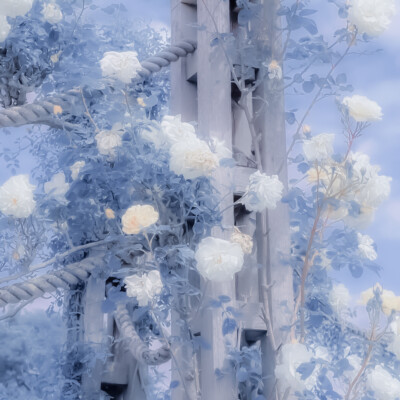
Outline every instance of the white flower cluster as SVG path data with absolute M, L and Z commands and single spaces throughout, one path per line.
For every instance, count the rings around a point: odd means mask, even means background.
M 63 16 L 62 12 L 60 8 L 57 4 L 53 3 L 46 3 L 43 8 L 42 10 L 42 14 L 45 20 L 51 24 L 56 24 L 60 22 L 63 18 Z
M 133 51 L 119 52 L 112 51 L 104 53 L 103 57 L 100 61 L 101 68 L 103 77 L 113 80 L 118 80 L 125 84 L 130 84 L 132 80 L 138 76 L 138 72 L 142 68 L 137 56 L 137 53 Z
M 329 159 L 332 155 L 334 150 L 333 147 L 333 143 L 335 136 L 334 134 L 323 133 L 313 137 L 309 140 L 305 140 L 303 143 L 303 151 L 305 155 L 307 160 L 311 162 L 318 161 L 323 161 Z
M 360 233 L 357 233 L 358 245 L 358 250 L 361 256 L 368 259 L 374 262 L 377 258 L 377 254 L 374 247 L 373 248 L 374 243 L 373 239 L 368 235 L 364 235 Z
M 211 146 L 197 137 L 194 126 L 190 124 L 181 121 L 181 115 L 176 116 L 164 116 L 162 121 L 160 127 L 154 125 L 142 130 L 141 134 L 144 139 L 153 143 L 157 149 L 163 148 L 169 151 L 170 157 L 170 167 L 172 171 L 179 175 L 183 175 L 185 179 L 193 179 L 203 176 L 210 176 L 218 166 L 221 160 L 232 156 L 231 151 L 225 147 L 224 143 L 214 138 L 211 141 Z
M 367 388 L 374 392 L 374 399 L 379 400 L 395 400 L 399 398 L 400 390 L 400 381 L 392 376 L 392 375 L 380 365 L 378 365 L 367 374 Z
M 0 42 L 3 42 L 7 37 L 11 29 L 11 27 L 7 21 L 7 17 L 14 18 L 18 16 L 22 16 L 26 14 L 31 8 L 34 0 L 0 0 Z
M 10 178 L 0 187 L 0 212 L 5 215 L 17 218 L 26 218 L 30 216 L 34 210 L 36 205 L 33 192 L 36 186 L 30 184 L 28 175 L 18 175 Z
M 272 80 L 276 79 L 277 80 L 281 80 L 283 76 L 282 68 L 280 66 L 276 60 L 273 60 L 269 63 L 268 68 L 268 78 Z
M 391 340 L 388 346 L 388 351 L 390 351 L 395 354 L 398 359 L 400 360 L 400 317 L 396 315 L 396 317 L 391 323 L 389 327 L 389 329 L 391 336 Z
M 333 286 L 329 294 L 329 302 L 336 313 L 340 315 L 344 311 L 349 307 L 351 299 L 350 293 L 346 286 L 342 284 L 338 284 Z
M 244 195 L 240 200 L 241 203 L 245 205 L 246 209 L 250 211 L 262 212 L 266 209 L 275 209 L 278 203 L 282 198 L 284 187 L 277 175 L 268 176 L 258 171 L 249 176 L 249 184 Z
M 137 234 L 141 232 L 148 227 L 156 223 L 159 219 L 159 215 L 157 211 L 150 205 L 137 205 L 129 207 L 122 217 L 123 232 L 127 234 Z
M 242 269 L 244 261 L 244 256 L 242 248 L 240 244 L 227 241 L 219 238 L 207 237 L 201 241 L 195 253 L 195 259 L 197 263 L 197 269 L 202 276 L 210 281 L 221 282 L 229 280 L 233 278 L 235 273 L 239 272 Z
M 284 393 L 287 388 L 291 388 L 293 392 L 298 391 L 302 391 L 306 389 L 311 389 L 314 385 L 316 381 L 314 374 L 311 374 L 307 379 L 303 380 L 301 379 L 301 375 L 297 370 L 301 364 L 310 362 L 313 356 L 306 346 L 300 343 L 290 343 L 282 345 L 278 355 L 278 362 L 275 368 L 275 376 L 279 384 L 280 391 Z
M 85 165 L 85 161 L 77 161 L 70 167 L 71 175 L 72 179 L 75 180 L 77 179 L 81 170 Z
M 140 276 L 136 274 L 125 278 L 124 280 L 128 297 L 136 297 L 138 304 L 142 307 L 146 306 L 153 301 L 154 297 L 160 294 L 163 288 L 163 286 L 159 271 L 153 270 L 148 273 Z
M 374 298 L 374 292 L 379 291 L 382 304 L 382 311 L 386 314 L 384 315 L 390 316 L 392 312 L 400 312 L 400 296 L 396 296 L 394 292 L 388 290 L 384 290 L 381 285 L 377 283 L 374 287 L 370 288 L 365 291 L 361 293 L 360 302 L 361 304 L 366 305 L 370 300 Z
M 351 25 L 355 25 L 359 33 L 365 33 L 371 36 L 378 36 L 388 29 L 392 18 L 396 14 L 395 0 L 351 0 L 348 2 L 349 6 L 349 10 L 348 19 Z
M 97 148 L 100 154 L 105 155 L 110 157 L 114 157 L 116 152 L 116 148 L 122 146 L 122 137 L 124 132 L 121 130 L 111 129 L 113 130 L 104 130 L 99 132 L 95 137 Z
M 368 122 L 380 120 L 382 119 L 382 110 L 380 106 L 375 102 L 371 100 L 364 96 L 356 95 L 351 96 L 353 97 L 345 97 L 342 102 L 343 105 L 347 107 L 349 114 L 355 121 L 360 122 Z

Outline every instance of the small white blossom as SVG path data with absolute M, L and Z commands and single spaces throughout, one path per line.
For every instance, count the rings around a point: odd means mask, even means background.
M 6 16 L 4 16 L 0 15 L 0 42 L 3 42 L 7 37 L 8 36 L 11 29 L 11 27 L 7 21 L 7 20 Z
M 249 183 L 245 195 L 241 198 L 240 202 L 245 205 L 247 210 L 260 212 L 266 209 L 275 209 L 278 202 L 282 199 L 282 195 L 284 188 L 277 175 L 268 176 L 258 171 L 249 176 Z
M 358 245 L 358 249 L 360 254 L 364 257 L 372 261 L 373 261 L 377 259 L 377 254 L 373 246 L 374 242 L 372 238 L 368 235 L 364 235 L 360 233 L 357 233 Z
M 26 218 L 31 215 L 35 208 L 36 204 L 33 193 L 35 186 L 30 184 L 28 175 L 19 175 L 9 178 L 0 188 L 0 212 L 8 216 L 12 216 L 18 218 Z
M 0 15 L 5 16 L 11 17 L 12 18 L 25 15 L 32 7 L 33 3 L 34 0 L 1 0 L 0 3 Z
M 170 149 L 170 169 L 178 175 L 183 175 L 185 179 L 194 179 L 203 176 L 210 176 L 218 166 L 218 158 L 210 149 L 206 142 L 196 138 L 189 140 L 184 140 L 173 145 Z
M 73 180 L 76 180 L 78 177 L 81 170 L 85 165 L 85 161 L 76 161 L 70 168 L 71 172 L 71 176 Z
M 346 286 L 342 284 L 337 284 L 339 285 L 333 285 L 333 286 L 329 294 L 329 302 L 336 313 L 340 315 L 344 310 L 348 308 L 351 300 L 351 296 L 349 291 L 346 287 Z
M 69 189 L 69 184 L 65 180 L 65 176 L 63 172 L 61 172 L 54 175 L 50 181 L 44 184 L 44 190 L 46 194 L 58 201 L 62 203 L 66 203 L 65 195 Z
M 153 270 L 148 273 L 141 276 L 137 275 L 133 275 L 125 278 L 124 280 L 128 297 L 136 297 L 138 304 L 142 307 L 146 306 L 153 301 L 154 297 L 160 294 L 163 288 L 163 286 L 159 271 Z
M 312 353 L 307 349 L 305 345 L 298 343 L 290 343 L 282 345 L 278 355 L 278 362 L 275 368 L 275 376 L 278 382 L 281 391 L 284 392 L 288 387 L 292 388 L 292 391 L 301 391 L 312 388 L 315 382 L 315 378 L 313 374 L 305 380 L 301 380 L 301 375 L 297 370 L 301 364 L 310 362 L 312 358 Z
M 195 253 L 195 259 L 197 263 L 197 268 L 200 274 L 205 278 L 211 281 L 220 282 L 233 279 L 235 273 L 239 272 L 242 269 L 244 261 L 244 255 L 241 246 L 237 243 L 233 243 L 219 238 L 207 237 L 201 241 Z
M 396 14 L 395 0 L 349 0 L 349 11 L 348 18 L 350 23 L 356 26 L 360 33 L 365 33 L 371 36 L 378 36 L 388 29 L 392 18 Z
M 104 53 L 103 57 L 100 62 L 100 64 L 102 71 L 102 75 L 107 78 L 115 79 L 127 84 L 131 83 L 131 80 L 138 76 L 138 71 L 140 71 L 142 67 L 137 57 L 137 53 L 132 51 L 124 52 L 116 52 L 113 51 Z
M 44 19 L 51 24 L 56 24 L 60 22 L 63 18 L 63 16 L 62 12 L 60 8 L 57 4 L 52 3 L 48 3 L 44 5 L 42 12 Z
M 232 151 L 228 148 L 225 146 L 225 142 L 213 137 L 211 140 L 211 148 L 212 150 L 216 155 L 219 161 L 223 160 L 224 159 L 228 159 L 232 158 Z
M 303 151 L 305 155 L 307 160 L 312 162 L 317 161 L 323 161 L 329 159 L 333 153 L 334 149 L 333 148 L 333 142 L 336 135 L 324 133 L 313 137 L 309 140 L 304 140 L 303 145 Z
M 127 234 L 138 234 L 146 228 L 156 223 L 159 219 L 159 215 L 157 211 L 150 205 L 136 205 L 129 207 L 122 217 L 123 232 Z
M 281 80 L 283 76 L 282 69 L 276 60 L 272 60 L 268 66 L 268 78 L 272 80 L 274 79 Z
M 177 143 L 181 143 L 185 141 L 189 141 L 197 139 L 194 126 L 190 124 L 181 121 L 181 115 L 175 116 L 164 116 L 161 123 L 161 127 L 165 140 L 169 146 L 171 146 Z
M 388 351 L 390 351 L 395 354 L 398 359 L 400 360 L 400 317 L 396 316 L 394 320 L 391 323 L 389 327 L 390 335 L 391 333 L 391 338 L 390 342 L 388 346 Z
M 368 389 L 374 392 L 374 399 L 379 400 L 394 400 L 399 398 L 400 390 L 400 381 L 392 376 L 392 374 L 390 373 L 381 366 L 377 365 L 376 367 L 367 374 L 367 378 L 366 380 Z
M 234 231 L 231 236 L 230 238 L 231 242 L 240 244 L 244 254 L 250 254 L 252 253 L 253 245 L 253 241 L 251 236 L 243 233 L 236 227 L 234 227 Z
M 103 130 L 94 137 L 96 141 L 98 150 L 100 154 L 110 156 L 112 157 L 115 156 L 115 148 L 122 146 L 122 140 L 121 135 L 122 137 L 123 132 L 115 130 Z
M 364 96 L 356 95 L 351 96 L 353 97 L 345 97 L 342 102 L 347 108 L 351 117 L 358 122 L 365 122 L 381 120 L 382 118 L 382 110 L 380 106 L 375 102 L 371 100 Z

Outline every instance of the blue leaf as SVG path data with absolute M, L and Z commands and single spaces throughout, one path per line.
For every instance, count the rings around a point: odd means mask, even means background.
M 304 91 L 307 93 L 308 93 L 312 92 L 315 86 L 314 82 L 312 81 L 308 81 L 304 82 L 302 86 Z
M 218 297 L 221 302 L 224 303 L 229 303 L 231 300 L 232 299 L 228 296 L 224 295 L 221 295 Z
M 223 321 L 222 332 L 224 336 L 233 332 L 234 332 L 237 326 L 236 322 L 234 319 L 230 318 L 227 318 Z
M 171 382 L 170 385 L 170 389 L 172 389 L 176 388 L 180 385 L 179 381 L 175 380 Z

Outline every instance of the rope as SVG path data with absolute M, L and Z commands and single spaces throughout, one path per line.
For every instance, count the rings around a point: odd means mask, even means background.
M 53 128 L 71 130 L 77 127 L 75 125 L 64 121 L 56 116 L 60 112 L 68 112 L 74 105 L 82 103 L 81 95 L 79 91 L 73 90 L 66 94 L 57 96 L 48 100 L 0 110 L 0 128 L 15 127 L 32 124 L 41 124 L 49 126 Z M 197 45 L 192 41 L 182 41 L 145 60 L 141 64 L 142 68 L 138 73 L 140 77 L 144 79 L 181 58 L 195 51 Z
M 140 337 L 137 332 L 132 322 L 131 318 L 125 305 L 119 304 L 114 314 L 114 318 L 118 328 L 123 338 L 128 342 L 129 350 L 133 357 L 140 362 L 149 365 L 160 365 L 170 360 L 171 354 L 168 345 L 164 345 L 156 350 L 150 350 Z
M 50 293 L 60 288 L 65 289 L 69 289 L 71 285 L 75 285 L 81 281 L 87 279 L 91 273 L 101 261 L 101 258 L 97 257 L 95 258 L 87 258 L 79 262 L 70 265 L 61 270 L 52 272 L 36 278 L 0 289 L 0 307 L 4 307 L 8 304 L 13 304 L 18 303 L 23 300 L 27 300 L 29 301 L 42 296 L 46 293 Z

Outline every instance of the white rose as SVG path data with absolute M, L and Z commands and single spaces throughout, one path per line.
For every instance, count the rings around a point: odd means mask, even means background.
M 136 205 L 129 207 L 122 217 L 123 232 L 127 234 L 138 234 L 146 228 L 156 223 L 159 219 L 159 215 L 157 211 L 150 205 Z
M 351 96 L 353 97 L 345 97 L 342 102 L 348 109 L 350 116 L 354 118 L 358 122 L 364 122 L 382 120 L 382 110 L 380 106 L 375 102 L 371 100 L 364 96 L 356 95 Z
M 161 127 L 165 140 L 169 146 L 171 146 L 177 143 L 181 143 L 185 141 L 189 141 L 197 139 L 194 126 L 190 124 L 181 121 L 181 115 L 175 116 L 164 116 L 161 123 Z
M 7 21 L 7 20 L 6 16 L 4 16 L 0 15 L 0 42 L 3 42 L 8 36 L 11 29 L 11 27 Z
M 329 295 L 329 302 L 334 310 L 337 314 L 341 314 L 344 310 L 348 308 L 351 300 L 351 296 L 349 291 L 343 284 L 339 284 L 337 285 L 333 285 Z
M 102 70 L 102 74 L 104 77 L 119 80 L 124 83 L 128 84 L 132 82 L 130 81 L 138 76 L 138 71 L 140 71 L 142 67 L 137 57 L 137 53 L 132 51 L 124 52 L 112 52 L 105 52 L 100 62 L 100 65 Z
M 266 174 L 262 174 L 259 170 L 249 176 L 249 184 L 244 195 L 239 201 L 244 204 L 247 210 L 260 212 L 266 209 L 275 209 L 278 202 L 282 199 L 282 195 L 284 187 L 277 175 L 267 176 Z
M 76 161 L 70 168 L 71 172 L 71 176 L 73 180 L 76 180 L 78 177 L 81 170 L 85 165 L 85 161 Z
M 250 254 L 252 253 L 253 245 L 253 241 L 251 236 L 246 234 L 242 233 L 238 228 L 234 227 L 234 231 L 230 237 L 230 241 L 234 243 L 238 243 L 241 247 L 243 251 L 244 254 Z
M 122 137 L 123 132 L 115 130 L 103 130 L 94 137 L 96 141 L 98 150 L 100 154 L 110 156 L 112 157 L 115 156 L 115 148 L 122 146 L 122 140 L 121 135 Z
M 197 268 L 200 274 L 205 278 L 211 281 L 220 282 L 233 279 L 235 273 L 239 272 L 243 268 L 244 257 L 243 250 L 239 244 L 230 242 L 219 238 L 207 237 L 201 241 L 195 253 L 195 259 L 197 263 Z
M 62 203 L 66 202 L 65 195 L 69 189 L 69 184 L 65 180 L 65 176 L 63 172 L 61 172 L 54 175 L 50 181 L 44 184 L 44 190 L 46 194 L 58 201 Z
M 358 249 L 360 254 L 364 257 L 372 261 L 376 260 L 377 258 L 377 254 L 373 246 L 374 242 L 372 238 L 370 236 L 361 234 L 362 233 L 357 233 L 358 245 Z
M 124 280 L 128 297 L 136 297 L 138 302 L 139 306 L 143 307 L 148 305 L 153 300 L 155 296 L 160 294 L 163 288 L 163 286 L 160 275 L 159 271 L 153 270 L 148 273 L 141 276 L 137 275 L 133 275 L 125 278 Z
M 278 355 L 278 362 L 275 368 L 275 375 L 281 392 L 285 392 L 286 389 L 290 387 L 294 391 L 302 391 L 305 389 L 311 389 L 315 383 L 315 377 L 312 373 L 306 380 L 301 380 L 301 375 L 297 370 L 301 364 L 310 362 L 312 358 L 312 353 L 307 349 L 305 345 L 298 343 L 290 343 L 282 345 Z
M 34 0 L 1 0 L 0 3 L 0 15 L 5 16 L 11 17 L 12 18 L 25 15 L 32 7 L 33 3 Z
M 371 36 L 378 36 L 388 29 L 391 22 L 391 18 L 396 14 L 395 0 L 350 0 L 349 5 L 350 7 L 348 17 L 350 23 L 356 26 L 360 33 L 365 33 Z
M 63 18 L 63 16 L 62 12 L 60 8 L 57 4 L 49 3 L 44 5 L 42 12 L 44 19 L 51 24 L 56 24 L 60 22 Z
M 398 359 L 400 360 L 400 317 L 396 315 L 396 318 L 391 322 L 389 326 L 390 336 L 390 342 L 388 346 L 388 351 L 389 351 L 395 354 Z
M 210 176 L 217 167 L 218 165 L 218 158 L 210 149 L 206 142 L 196 138 L 189 140 L 184 140 L 173 145 L 170 149 L 170 169 L 178 175 L 183 175 L 185 179 L 194 179 L 203 176 Z
M 317 161 L 322 161 L 330 158 L 334 151 L 333 146 L 333 142 L 336 135 L 324 133 L 313 137 L 309 140 L 304 140 L 303 145 L 303 151 L 305 155 L 307 160 L 312 162 Z
M 379 365 L 378 365 L 367 374 L 367 385 L 368 389 L 374 392 L 375 398 L 377 400 L 394 400 L 399 398 L 400 392 L 400 381 L 392 376 L 392 374 L 387 371 Z
M 3 214 L 19 218 L 26 218 L 30 216 L 35 208 L 36 204 L 33 193 L 35 186 L 30 184 L 28 175 L 18 175 L 10 178 L 0 187 L 0 210 Z

